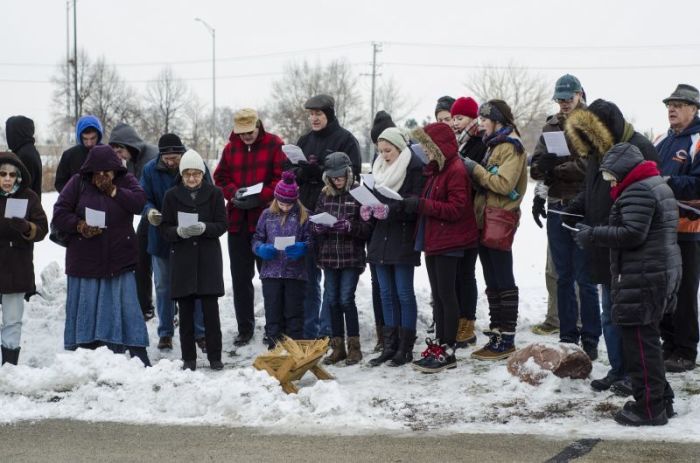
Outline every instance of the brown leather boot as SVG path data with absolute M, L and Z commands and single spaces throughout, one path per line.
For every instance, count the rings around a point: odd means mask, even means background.
M 336 363 L 347 358 L 347 355 L 345 347 L 345 339 L 342 337 L 333 337 L 330 342 L 332 350 L 331 354 L 326 357 L 322 362 L 326 365 L 331 365 Z
M 456 347 L 461 348 L 467 347 L 476 343 L 476 335 L 474 331 L 474 327 L 475 321 L 464 318 L 460 318 L 456 337 Z
M 346 365 L 353 365 L 358 363 L 362 359 L 362 355 L 359 336 L 348 337 L 347 347 L 348 349 L 347 357 L 345 361 Z

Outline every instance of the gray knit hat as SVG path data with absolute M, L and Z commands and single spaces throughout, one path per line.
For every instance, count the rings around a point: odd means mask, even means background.
M 391 127 L 386 129 L 379 135 L 378 140 L 384 140 L 390 143 L 396 147 L 400 152 L 404 150 L 407 146 L 407 142 L 405 137 L 399 129 L 395 127 Z

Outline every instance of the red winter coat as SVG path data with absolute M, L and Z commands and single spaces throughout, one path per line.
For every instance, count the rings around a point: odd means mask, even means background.
M 478 234 L 471 194 L 471 183 L 466 168 L 456 152 L 445 154 L 444 165 L 440 171 L 437 162 L 430 162 L 426 168 L 427 182 L 425 183 L 419 204 L 419 212 L 424 223 L 424 252 L 428 255 L 443 254 L 450 251 L 468 248 L 477 246 Z
M 222 155 L 213 175 L 215 184 L 221 188 L 227 202 L 228 232 L 235 233 L 241 231 L 241 226 L 245 219 L 249 231 L 254 232 L 260 215 L 273 199 L 275 186 L 281 177 L 283 160 L 287 158 L 281 150 L 283 143 L 279 136 L 265 132 L 260 122 L 259 135 L 255 142 L 250 146 L 245 144 L 237 134 L 231 133 L 228 143 L 223 150 Z M 260 197 L 261 202 L 259 207 L 247 210 L 242 210 L 235 207 L 232 200 L 239 188 L 252 186 L 263 181 L 263 187 Z

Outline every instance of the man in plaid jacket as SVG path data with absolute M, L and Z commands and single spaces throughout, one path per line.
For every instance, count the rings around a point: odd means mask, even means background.
M 238 334 L 234 342 L 236 346 L 246 345 L 251 339 L 254 331 L 254 294 L 253 281 L 256 258 L 251 249 L 251 242 L 259 216 L 272 200 L 275 186 L 281 177 L 283 160 L 286 159 L 281 149 L 283 142 L 279 136 L 265 132 L 255 110 L 247 108 L 235 112 L 233 130 L 214 173 L 215 182 L 222 190 L 227 203 L 228 227 L 228 241 L 235 311 L 238 325 Z M 246 195 L 248 188 L 255 186 L 262 182 L 262 190 L 258 193 Z

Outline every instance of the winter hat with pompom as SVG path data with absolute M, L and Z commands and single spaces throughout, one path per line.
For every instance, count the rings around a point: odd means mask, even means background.
M 278 201 L 289 204 L 296 202 L 299 197 L 299 189 L 295 180 L 296 178 L 295 174 L 289 170 L 282 173 L 282 178 L 275 187 L 274 196 Z
M 190 169 L 199 170 L 205 173 L 205 166 L 201 156 L 193 149 L 188 149 L 183 155 L 180 161 L 179 168 L 181 176 L 185 170 Z

